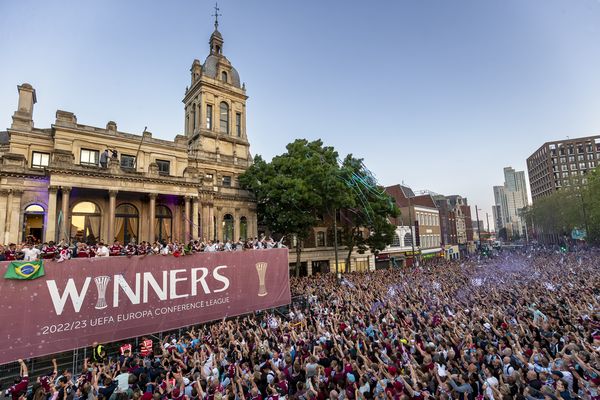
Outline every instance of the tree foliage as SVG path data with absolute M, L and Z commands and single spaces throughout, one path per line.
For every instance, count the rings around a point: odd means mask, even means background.
M 355 158 L 350 154 L 345 158 L 341 167 L 340 175 L 348 187 L 350 195 L 340 211 L 341 223 L 342 227 L 341 244 L 346 247 L 347 252 L 346 259 L 346 269 L 350 267 L 350 259 L 352 252 L 355 248 L 361 254 L 368 250 L 375 252 L 382 250 L 388 245 L 392 243 L 395 232 L 395 226 L 389 222 L 389 218 L 399 216 L 399 210 L 391 197 L 371 178 L 370 173 L 366 171 L 362 159 Z
M 343 190 L 343 185 L 337 177 L 338 169 L 338 154 L 333 147 L 324 146 L 321 140 L 310 142 L 304 139 L 299 139 L 286 146 L 286 152 L 273 158 L 270 164 L 257 155 L 253 164 L 240 178 L 241 186 L 252 191 L 256 197 L 258 208 L 257 212 L 263 223 L 272 231 L 296 237 L 296 250 L 297 256 L 296 275 L 299 274 L 302 241 L 309 235 L 317 220 L 317 216 L 326 213 L 329 208 L 344 203 L 347 196 Z
M 528 223 L 532 223 L 537 233 L 564 236 L 570 236 L 572 229 L 587 229 L 588 240 L 600 242 L 600 169 L 597 168 L 586 175 L 586 183 L 577 180 L 573 180 L 559 190 L 547 196 L 537 199 L 534 204 L 526 209 L 523 213 Z
M 596 243 L 600 243 L 600 167 L 596 167 L 587 177 L 588 181 L 587 185 L 584 191 L 583 201 L 588 232 L 589 241 L 590 240 Z
M 362 252 L 370 249 L 374 251 L 382 249 L 393 240 L 394 227 L 387 220 L 387 216 L 396 216 L 398 211 L 387 195 L 383 198 L 365 190 L 362 196 L 348 182 L 365 168 L 361 160 L 348 155 L 341 166 L 338 162 L 338 154 L 333 147 L 324 146 L 321 140 L 310 142 L 304 139 L 298 139 L 286 146 L 286 152 L 273 158 L 269 163 L 259 156 L 255 156 L 254 164 L 240 177 L 240 186 L 253 192 L 257 201 L 257 211 L 262 223 L 273 232 L 296 237 L 296 275 L 299 274 L 302 244 L 319 221 L 319 216 L 328 215 L 334 218 L 337 210 L 345 217 L 341 222 L 342 232 L 340 242 L 349 249 L 349 255 L 355 247 Z M 363 212 L 366 204 L 369 212 Z M 359 235 L 363 230 L 368 233 Z

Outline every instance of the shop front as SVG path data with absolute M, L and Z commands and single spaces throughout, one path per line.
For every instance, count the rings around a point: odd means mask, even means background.
M 451 245 L 449 246 L 445 246 L 444 251 L 444 255 L 445 259 L 450 260 L 455 260 L 460 258 L 460 250 L 458 245 Z
M 421 251 L 421 259 L 425 262 L 436 259 L 442 258 L 444 257 L 444 253 L 442 249 L 440 248 L 434 248 L 432 249 L 426 249 Z

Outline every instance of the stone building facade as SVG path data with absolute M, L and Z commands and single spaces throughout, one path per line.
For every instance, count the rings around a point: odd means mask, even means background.
M 171 141 L 155 138 L 148 130 L 139 135 L 119 131 L 116 122 L 109 121 L 103 128 L 79 124 L 74 113 L 58 110 L 54 124 L 47 128 L 34 127 L 35 88 L 25 83 L 18 87 L 18 104 L 10 129 L 0 133 L 0 243 L 19 243 L 30 235 L 42 241 L 70 239 L 111 242 L 116 239 L 122 242 L 165 240 L 187 241 L 192 239 L 225 240 L 257 236 L 256 205 L 251 194 L 239 187 L 237 178 L 252 164 L 246 127 L 246 91 L 236 70 L 223 54 L 223 37 L 216 27 L 210 38 L 210 52 L 204 63 L 194 59 L 191 68 L 191 83 L 184 96 L 185 134 L 177 136 Z

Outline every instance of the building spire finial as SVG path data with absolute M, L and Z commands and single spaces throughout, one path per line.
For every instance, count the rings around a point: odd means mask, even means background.
M 215 23 L 214 21 L 215 30 L 217 30 L 218 26 L 218 17 L 223 15 L 221 14 L 219 14 L 220 8 L 219 10 L 218 3 L 215 3 L 215 8 L 214 6 L 215 13 L 211 15 L 215 17 Z

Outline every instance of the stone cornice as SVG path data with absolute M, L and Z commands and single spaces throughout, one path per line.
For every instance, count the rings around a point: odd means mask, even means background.
M 110 138 L 120 140 L 126 140 L 137 145 L 141 142 L 145 144 L 153 144 L 163 146 L 168 148 L 187 152 L 187 144 L 182 140 L 177 140 L 171 141 L 154 138 L 148 135 L 144 135 L 143 142 L 142 141 L 142 135 L 138 135 L 116 131 L 116 134 L 110 133 L 105 129 L 79 124 L 78 123 L 75 127 L 58 124 L 52 124 L 52 129 L 57 130 L 65 131 L 77 134 L 97 135 L 105 140 Z
M 189 89 L 185 95 L 182 101 L 183 103 L 187 103 L 191 98 L 197 96 L 199 93 L 197 89 L 201 86 L 211 89 L 218 92 L 223 93 L 228 95 L 240 99 L 238 100 L 246 101 L 248 97 L 243 89 L 239 88 L 229 85 L 226 86 L 222 84 L 218 80 L 202 75 Z
M 0 176 L 14 177 L 18 178 L 39 179 L 37 180 L 47 179 L 48 177 L 44 171 L 40 171 L 32 170 L 26 171 L 21 168 L 18 170 L 0 169 Z
M 135 174 L 124 172 L 118 175 L 106 173 L 99 169 L 94 168 L 84 169 L 48 167 L 49 174 L 60 174 L 74 176 L 85 176 L 109 179 L 115 179 L 127 181 L 167 184 L 176 184 L 180 186 L 197 187 L 201 186 L 200 182 L 196 182 L 186 181 L 185 178 L 179 177 L 172 177 L 160 175 L 155 177 L 151 177 L 140 174 Z
M 210 130 L 203 129 L 201 128 L 198 133 L 193 136 L 190 141 L 194 140 L 195 136 L 197 135 L 210 138 L 228 142 L 235 144 L 238 144 L 246 146 L 250 146 L 250 144 L 246 138 L 242 137 L 236 137 L 238 136 L 224 134 Z

